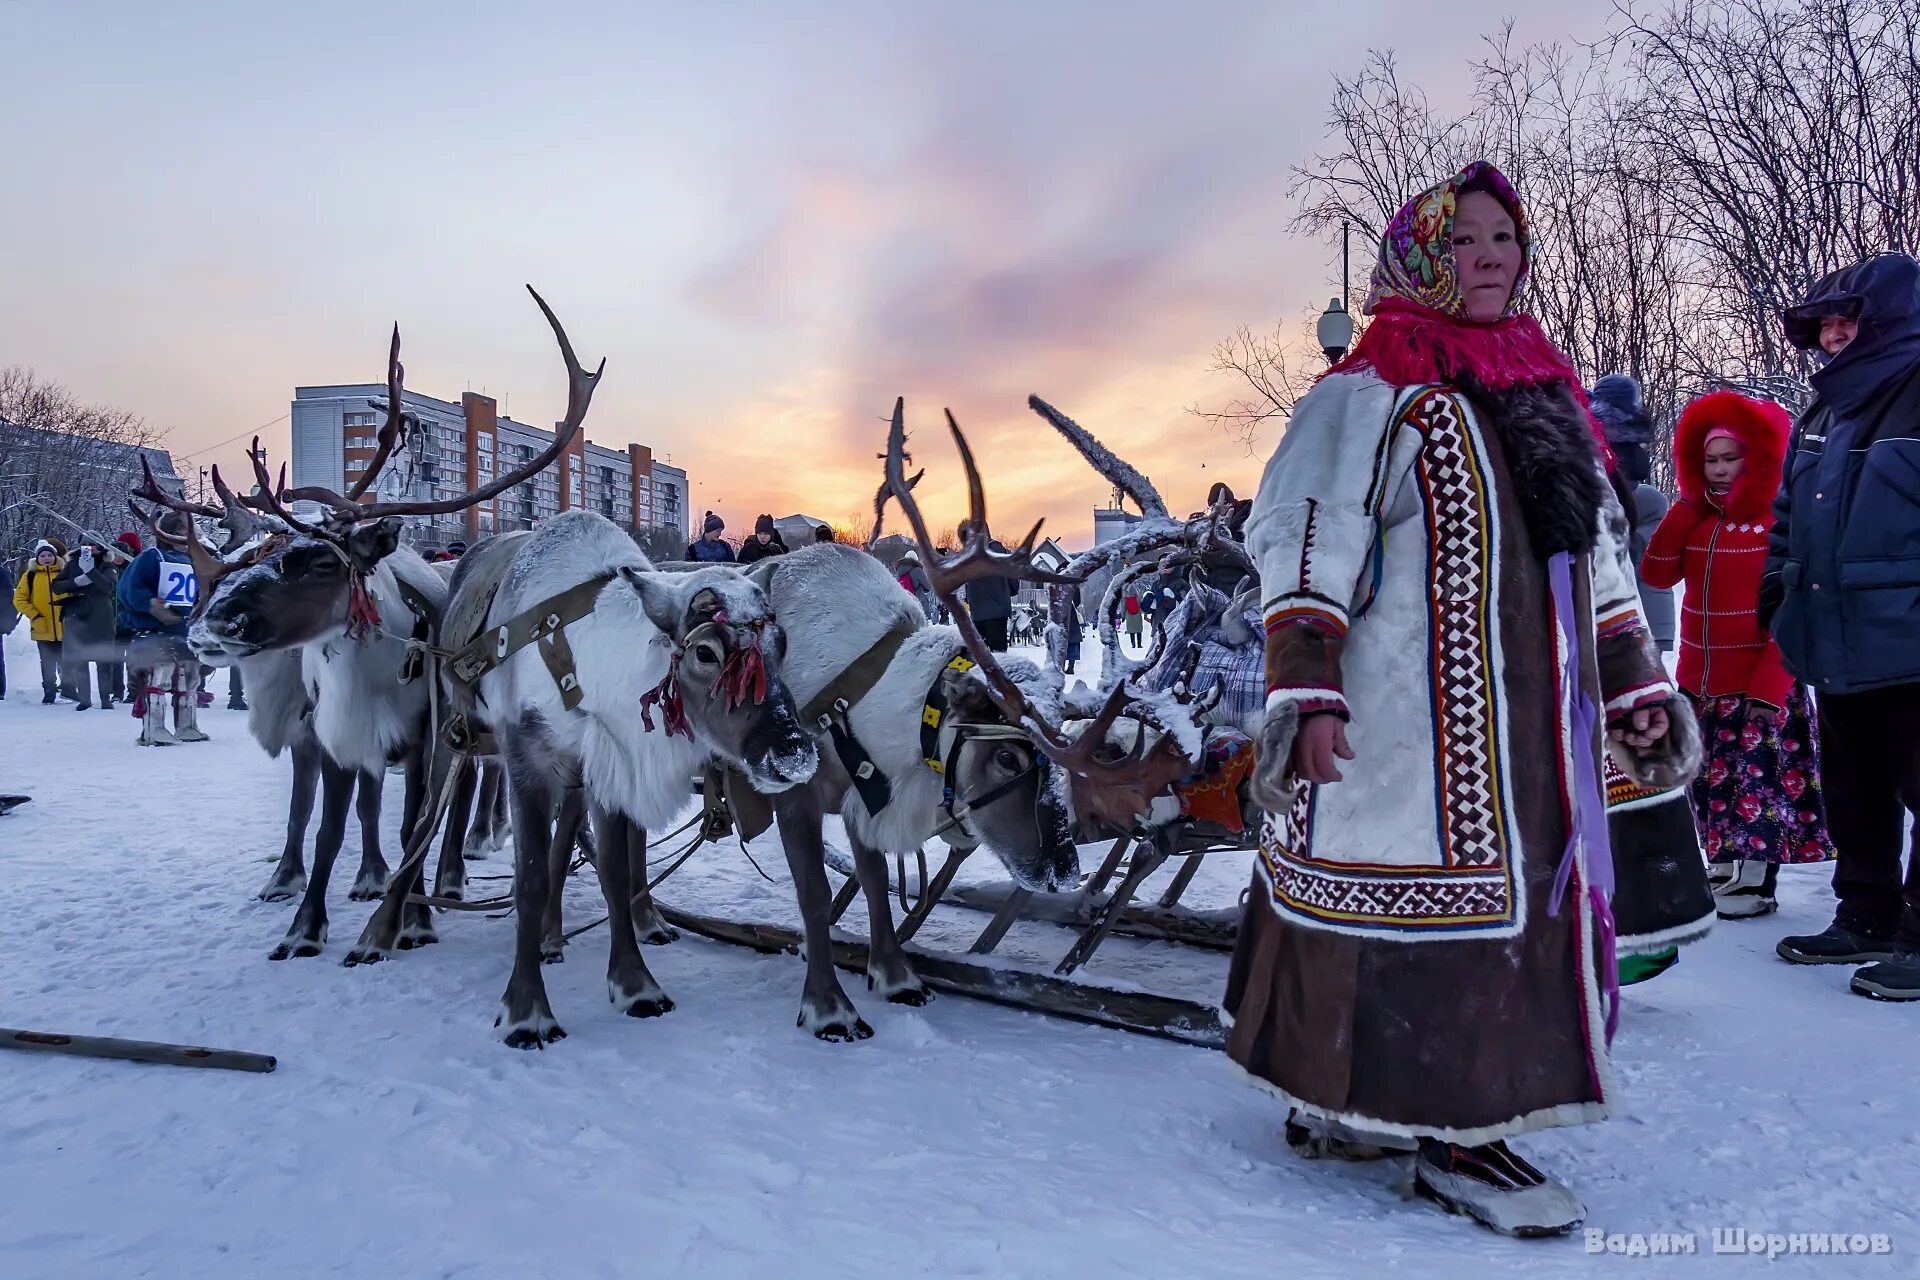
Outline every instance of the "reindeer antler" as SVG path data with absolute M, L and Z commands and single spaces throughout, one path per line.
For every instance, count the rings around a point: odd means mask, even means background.
M 1094 469 L 1134 500 L 1145 516 L 1169 516 L 1168 508 L 1155 487 L 1143 474 L 1107 449 L 1088 431 L 1036 395 L 1029 395 L 1028 405 L 1070 441 Z
M 142 454 L 143 484 L 135 493 L 146 500 L 182 514 L 187 533 L 184 538 L 175 538 L 163 531 L 157 518 L 151 520 L 150 525 L 158 542 L 185 547 L 199 584 L 196 611 L 210 598 L 213 585 L 234 567 L 227 564 L 201 540 L 195 521 L 196 515 L 220 519 L 225 513 L 202 504 L 195 504 L 169 493 L 158 484 L 147 458 Z M 137 515 L 141 513 L 130 497 L 129 508 Z
M 255 451 L 254 466 L 271 512 L 301 531 L 331 538 L 335 534 L 302 524 L 285 507 L 286 502 L 302 500 L 319 502 L 332 510 L 327 522 L 335 528 L 389 516 L 451 514 L 483 502 L 538 475 L 564 452 L 581 426 L 605 366 L 604 358 L 593 373 L 585 372 L 559 319 L 532 285 L 526 286 L 556 335 L 569 376 L 568 410 L 548 447 L 517 468 L 474 490 L 453 498 L 434 501 L 363 502 L 358 498 L 370 488 L 403 433 L 403 415 L 400 405 L 403 369 L 399 361 L 399 337 L 396 325 L 389 363 L 387 422 L 381 432 L 379 450 L 368 470 L 346 497 L 320 485 L 286 490 L 284 464 L 279 485 L 273 485 Z
M 1144 732 L 1120 759 L 1102 760 L 1097 753 L 1130 698 L 1124 682 L 1117 682 L 1090 727 L 1073 738 L 1041 714 L 997 661 L 956 593 L 961 586 L 992 577 L 1070 583 L 1080 579 L 1038 569 L 1031 563 L 1042 522 L 1037 522 L 1016 550 L 993 551 L 982 481 L 970 446 L 950 411 L 945 416 L 968 477 L 970 518 L 963 532 L 964 549 L 949 558 L 939 555 L 905 476 L 904 400 L 897 399 L 890 427 L 885 489 L 899 503 L 914 532 L 932 589 L 948 610 L 984 680 L 988 694 L 1008 722 L 1024 730 L 1049 759 L 1086 782 L 1092 810 L 1105 820 L 1125 825 L 1147 810 L 1151 801 L 1189 768 L 1177 750 L 1167 751 L 1168 738 L 1149 752 Z

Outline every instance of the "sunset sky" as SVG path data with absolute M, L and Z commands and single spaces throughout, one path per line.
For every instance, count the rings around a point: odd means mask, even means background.
M 260 426 L 271 453 L 283 457 L 294 385 L 381 379 L 388 325 L 401 322 L 410 388 L 443 397 L 485 389 L 521 420 L 547 424 L 565 407 L 561 363 L 523 282 L 542 289 L 586 359 L 609 359 L 586 433 L 601 444 L 643 441 L 691 473 L 694 511 L 714 506 L 738 532 L 761 510 L 843 519 L 870 502 L 892 397 L 903 394 L 922 437 L 929 514 L 945 523 L 959 512 L 959 465 L 932 433 L 950 405 L 976 444 L 1002 531 L 1043 516 L 1068 546 L 1086 545 L 1104 485 L 1023 403 L 1041 393 L 1146 470 L 1177 510 L 1196 506 L 1215 478 L 1250 491 L 1261 462 L 1185 410 L 1226 400 L 1231 386 L 1206 370 L 1212 345 L 1241 323 L 1267 328 L 1330 296 L 1339 250 L 1290 233 L 1289 168 L 1321 143 L 1331 76 L 1385 46 L 1439 99 L 1465 92 L 1467 59 L 1513 3 L 1039 3 L 744 4 L 130 3 L 0 0 L 1 114 L 9 180 L 0 207 L 0 364 L 27 364 L 88 400 L 123 405 L 165 428 L 183 467 L 241 459 L 244 441 L 206 448 Z M 1594 34 L 1597 23 L 1544 4 L 1522 17 L 1522 40 Z M 1372 247 L 1355 243 L 1355 276 L 1371 265 Z

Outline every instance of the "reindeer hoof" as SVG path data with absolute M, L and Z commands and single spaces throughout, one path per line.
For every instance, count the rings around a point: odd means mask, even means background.
M 913 1007 L 924 1007 L 932 998 L 932 993 L 924 987 L 911 987 L 891 992 L 884 997 L 886 1002 Z
M 795 1025 L 810 1031 L 819 1040 L 837 1043 L 848 1043 L 871 1038 L 874 1030 L 853 1009 L 848 1003 L 842 1009 L 830 1011 L 812 1011 L 803 1006 Z
M 637 933 L 637 939 L 642 945 L 659 946 L 671 944 L 680 938 L 680 933 L 676 928 L 661 922 L 652 927 Z
M 546 1044 L 565 1038 L 565 1030 L 548 1014 L 533 1014 L 525 1018 L 516 1020 L 503 1039 L 507 1046 L 519 1049 L 543 1049 Z M 495 1025 L 497 1029 L 506 1021 L 504 1012 L 496 1016 Z
M 305 878 L 301 877 L 293 880 L 271 882 L 258 893 L 258 899 L 267 902 L 286 901 L 303 894 L 307 886 Z
M 676 1006 L 674 1001 L 669 996 L 662 994 L 656 997 L 636 999 L 622 1010 L 626 1016 L 632 1018 L 649 1018 L 661 1016 L 674 1010 Z
M 565 1038 L 566 1032 L 556 1024 L 543 1031 L 530 1028 L 518 1028 L 508 1034 L 503 1042 L 508 1046 L 519 1049 L 543 1049 L 545 1045 Z
M 874 1034 L 871 1026 L 862 1019 L 856 1017 L 850 1027 L 843 1023 L 830 1025 L 814 1031 L 815 1037 L 824 1041 L 838 1043 L 850 1043 L 871 1038 Z
M 563 963 L 565 959 L 564 943 L 558 941 L 541 943 L 541 964 L 546 965 L 551 965 Z
M 348 953 L 343 962 L 343 967 L 353 967 L 383 962 L 387 957 L 384 950 L 373 947 L 356 947 Z
M 354 883 L 349 892 L 350 901 L 377 901 L 384 896 L 386 888 L 384 878 L 377 881 L 362 877 Z
M 291 958 L 307 958 L 319 956 L 322 951 L 322 943 L 313 939 L 285 939 L 271 951 L 268 957 L 270 961 L 281 961 Z

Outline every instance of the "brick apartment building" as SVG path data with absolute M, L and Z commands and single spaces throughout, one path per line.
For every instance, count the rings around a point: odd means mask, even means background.
M 670 527 L 683 542 L 689 539 L 688 483 L 685 471 L 654 459 L 651 447 L 630 443 L 621 451 L 589 442 L 579 434 L 556 462 L 529 482 L 455 515 L 410 518 L 409 540 L 419 546 L 436 547 L 497 532 L 530 528 L 535 520 L 567 510 L 594 510 L 627 530 Z M 390 461 L 376 486 L 384 500 L 451 498 L 490 482 L 502 470 L 512 470 L 551 445 L 553 432 L 503 417 L 493 397 L 467 392 L 457 404 L 405 390 L 402 405 L 419 423 L 406 448 Z M 292 435 L 291 483 L 295 486 L 319 484 L 342 491 L 362 475 L 375 455 L 385 393 L 383 383 L 297 387 L 291 407 Z

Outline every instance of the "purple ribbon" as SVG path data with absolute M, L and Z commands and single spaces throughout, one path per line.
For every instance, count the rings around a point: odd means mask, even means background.
M 1574 605 L 1571 552 L 1560 552 L 1551 557 L 1548 564 L 1556 626 L 1567 647 L 1561 682 L 1568 692 L 1573 746 L 1573 775 L 1569 781 L 1570 799 L 1569 836 L 1556 874 L 1549 906 L 1550 915 L 1559 916 L 1578 853 L 1584 845 L 1589 898 L 1593 905 L 1602 984 L 1608 1000 L 1607 1035 L 1610 1044 L 1619 1019 L 1619 990 L 1614 948 L 1614 926 L 1609 903 L 1615 884 L 1600 765 L 1595 753 L 1600 734 L 1599 709 L 1581 680 L 1581 634 L 1572 624 Z

